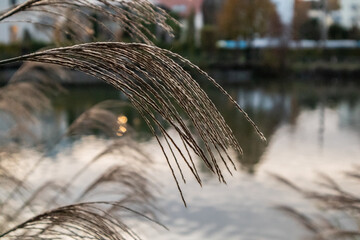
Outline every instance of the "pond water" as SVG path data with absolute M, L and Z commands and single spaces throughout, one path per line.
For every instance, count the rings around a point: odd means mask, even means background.
M 289 81 L 283 82 L 275 81 L 270 83 L 256 83 L 233 86 L 226 86 L 226 90 L 232 95 L 256 123 L 268 139 L 267 144 L 261 141 L 247 122 L 219 92 L 209 87 L 204 87 L 228 122 L 244 151 L 243 157 L 233 153 L 232 157 L 237 160 L 239 170 L 232 175 L 226 174 L 227 185 L 218 183 L 217 177 L 212 175 L 201 162 L 196 163 L 203 178 L 203 188 L 199 185 L 189 172 L 184 172 L 187 182 L 181 185 L 188 207 L 184 207 L 175 184 L 159 146 L 137 114 L 129 107 L 121 108 L 122 114 L 128 117 L 130 127 L 136 135 L 135 140 L 138 146 L 153 163 L 149 171 L 157 188 L 155 204 L 157 219 L 169 228 L 168 231 L 158 227 L 141 226 L 139 232 L 147 239 L 214 239 L 255 239 L 301 239 L 308 234 L 296 221 L 274 209 L 278 205 L 288 205 L 306 213 L 312 214 L 318 211 L 313 204 L 292 190 L 276 181 L 270 174 L 278 174 L 302 186 L 316 189 L 316 182 L 320 172 L 331 176 L 340 183 L 350 188 L 356 186 L 356 182 L 348 181 L 342 173 L 360 163 L 360 86 L 350 82 L 344 84 L 340 81 L 328 83 L 321 81 Z M 124 98 L 120 93 L 107 87 L 71 87 L 66 95 L 61 95 L 54 99 L 53 108 L 45 117 L 38 130 L 42 138 L 47 139 L 49 144 L 63 134 L 72 121 L 85 110 L 103 100 Z M 108 139 L 85 136 L 69 147 L 69 141 L 61 141 L 48 157 L 49 161 L 37 170 L 29 180 L 31 185 L 38 185 L 46 179 L 56 178 L 64 181 L 78 168 L 84 157 L 97 155 L 108 143 Z M 79 186 L 91 176 L 99 176 L 98 167 L 105 165 L 109 166 L 112 159 L 96 163 L 74 186 Z M 38 157 L 38 152 L 27 149 L 20 153 L 28 163 L 19 163 L 25 168 L 29 162 Z

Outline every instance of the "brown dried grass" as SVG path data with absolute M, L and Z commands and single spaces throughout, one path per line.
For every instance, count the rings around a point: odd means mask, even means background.
M 106 31 L 114 36 L 111 30 L 106 27 L 102 21 L 92 16 L 93 12 L 117 24 L 135 40 L 149 44 L 152 44 L 151 39 L 156 38 L 148 29 L 146 25 L 155 24 L 167 32 L 172 36 L 172 29 L 167 23 L 168 20 L 178 23 L 163 10 L 153 5 L 147 0 L 79 0 L 75 1 L 71 0 L 29 0 L 4 13 L 0 17 L 0 22 L 11 21 L 27 22 L 39 25 L 43 27 L 50 27 L 58 31 L 63 31 L 67 34 L 71 34 L 74 39 L 78 41 L 83 41 L 85 36 L 92 36 L 91 26 L 91 22 L 95 22 Z M 53 24 L 45 23 L 41 22 L 41 17 L 53 19 Z M 73 32 L 65 30 L 69 25 L 73 25 Z M 66 22 L 66 27 L 61 24 Z
M 316 216 L 309 216 L 289 206 L 278 206 L 277 208 L 297 221 L 307 229 L 312 235 L 311 239 L 321 240 L 344 239 L 360 239 L 360 195 L 346 189 L 329 176 L 321 173 L 320 180 L 318 183 L 321 188 L 317 190 L 309 190 L 296 185 L 290 181 L 278 175 L 274 175 L 275 179 L 288 186 L 310 200 L 315 202 L 322 212 Z M 359 181 L 357 170 L 355 170 L 345 173 L 351 178 L 357 181 Z M 346 219 L 348 222 L 352 222 L 354 226 L 350 229 L 340 223 Z M 332 218 L 325 214 L 330 212 L 332 213 Z
M 245 116 L 262 140 L 266 139 L 254 123 L 229 94 L 210 77 L 196 66 L 180 56 L 166 50 L 144 44 L 110 43 L 90 43 L 42 51 L 36 53 L 0 61 L 0 65 L 17 61 L 28 61 L 55 64 L 84 72 L 100 79 L 123 92 L 142 116 L 157 140 L 166 158 L 182 197 L 185 203 L 174 169 L 166 152 L 165 147 L 169 148 L 178 167 L 178 160 L 175 153 L 179 154 L 193 174 L 197 181 L 201 184 L 201 179 L 194 164 L 190 151 L 200 157 L 209 169 L 219 177 L 219 181 L 226 182 L 220 169 L 218 159 L 226 166 L 227 170 L 231 172 L 229 164 L 236 168 L 235 164 L 228 154 L 228 149 L 234 149 L 242 154 L 242 150 L 229 127 L 215 106 L 191 75 L 183 68 L 187 66 L 206 78 L 223 92 L 234 105 Z M 180 150 L 181 146 L 176 143 L 173 136 L 169 135 L 162 122 L 157 119 L 160 115 L 164 121 L 174 127 L 183 142 L 189 157 Z M 156 135 L 157 131 L 161 132 L 166 142 L 165 146 Z M 196 133 L 190 132 L 189 123 L 196 129 Z M 199 136 L 203 143 L 199 144 L 195 136 Z M 182 116 L 178 108 L 184 112 L 186 117 Z M 205 146 L 204 150 L 201 145 Z

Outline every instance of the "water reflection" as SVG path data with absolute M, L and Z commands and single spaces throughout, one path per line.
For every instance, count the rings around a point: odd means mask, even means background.
M 217 106 L 232 129 L 244 151 L 244 156 L 237 156 L 243 170 L 249 173 L 255 173 L 259 165 L 263 160 L 262 156 L 271 142 L 274 134 L 281 126 L 288 124 L 294 129 L 298 123 L 301 112 L 307 110 L 318 111 L 317 122 L 317 144 L 319 148 L 323 148 L 326 131 L 326 109 L 332 109 L 338 112 L 340 128 L 351 129 L 360 135 L 360 91 L 359 87 L 330 85 L 320 85 L 305 83 L 293 82 L 288 84 L 279 83 L 262 85 L 260 84 L 253 85 L 233 86 L 226 89 L 232 95 L 255 122 L 267 137 L 268 143 L 264 144 L 258 137 L 252 128 L 230 103 L 224 101 L 224 97 L 213 89 L 206 89 L 210 96 Z M 90 106 L 99 101 L 110 98 L 116 99 L 123 98 L 119 93 L 106 87 L 94 89 L 70 89 L 68 96 L 57 100 L 55 106 L 56 117 L 55 121 L 49 120 L 51 122 L 56 122 L 58 127 L 49 127 L 53 131 L 58 128 L 59 133 L 74 120 L 74 118 Z M 124 107 L 121 109 L 129 124 L 142 138 L 150 139 L 151 135 L 146 124 L 131 107 Z M 123 132 L 127 130 L 122 127 L 119 131 Z
M 144 230 L 144 235 L 157 239 L 288 239 L 288 234 L 284 229 L 290 229 L 295 239 L 304 234 L 296 225 L 272 209 L 273 204 L 284 203 L 300 207 L 305 211 L 309 211 L 309 205 L 299 200 L 297 195 L 289 192 L 269 179 L 267 172 L 275 172 L 305 184 L 311 182 L 315 171 L 323 171 L 339 178 L 342 170 L 358 162 L 360 139 L 360 88 L 352 86 L 320 85 L 295 82 L 288 84 L 245 85 L 226 88 L 258 125 L 268 139 L 267 145 L 260 141 L 250 125 L 233 107 L 230 103 L 224 102 L 224 97 L 211 89 L 207 91 L 229 124 L 244 150 L 244 156 L 236 156 L 244 172 L 231 177 L 227 176 L 228 185 L 219 185 L 216 178 L 210 175 L 201 161 L 196 163 L 204 176 L 204 188 L 200 189 L 195 180 L 186 176 L 189 180 L 183 189 L 190 208 L 185 209 L 182 203 L 164 158 L 158 145 L 151 135 L 146 125 L 130 106 L 121 106 L 115 121 L 117 125 L 115 133 L 132 131 L 141 134 L 135 139 L 139 140 L 130 155 L 126 141 L 114 144 L 111 149 L 121 151 L 117 156 L 127 156 L 125 164 L 133 164 L 132 160 L 140 149 L 146 152 L 145 156 L 154 160 L 151 178 L 156 184 L 161 184 L 161 193 L 155 206 L 165 213 L 159 220 L 170 228 L 170 232 L 160 232 L 149 229 Z M 113 159 L 97 162 L 86 174 L 71 182 L 72 176 L 78 176 L 84 164 L 100 154 L 110 145 L 108 141 L 100 138 L 88 137 L 76 141 L 73 148 L 62 151 L 60 157 L 49 161 L 35 175 L 31 182 L 40 190 L 52 184 L 44 182 L 44 178 L 55 178 L 72 187 L 72 192 L 78 192 L 79 185 L 83 191 L 72 197 L 76 200 L 85 196 L 96 200 L 96 195 L 89 195 L 87 189 L 96 189 L 97 184 L 105 184 L 122 175 L 114 173 L 113 178 L 104 178 L 119 168 L 113 166 Z M 82 112 L 102 100 L 124 98 L 118 92 L 106 87 L 93 89 L 83 89 L 77 88 L 69 89 L 68 95 L 56 98 L 54 107 L 44 119 L 43 130 L 46 138 L 56 138 L 62 135 Z M 22 155 L 31 160 L 42 157 L 28 151 Z M 67 172 L 60 174 L 57 169 L 66 168 Z M 60 202 L 71 201 L 65 197 Z M 2 195 L 7 189 L 0 188 Z M 109 193 L 115 189 L 105 188 Z M 37 206 L 46 206 L 41 201 Z M 24 162 L 21 169 L 27 169 Z
M 298 123 L 301 112 L 308 110 L 318 111 L 317 130 L 318 147 L 322 149 L 325 136 L 326 128 L 326 109 L 333 109 L 339 113 L 339 120 L 343 128 L 350 128 L 359 134 L 359 128 L 360 116 L 359 112 L 360 102 L 360 92 L 359 88 L 345 87 L 334 89 L 333 85 L 325 86 L 317 86 L 312 84 L 294 83 L 285 85 L 279 84 L 275 84 L 263 86 L 247 86 L 228 89 L 231 94 L 258 125 L 268 139 L 268 144 L 264 145 L 257 137 L 250 125 L 246 123 L 242 116 L 232 109 L 231 105 L 223 103 L 221 98 L 214 94 L 210 95 L 220 108 L 225 118 L 230 125 L 244 150 L 244 157 L 238 157 L 244 170 L 250 173 L 254 173 L 259 164 L 263 159 L 263 155 L 269 145 L 271 144 L 273 135 L 281 126 L 288 125 L 295 128 Z

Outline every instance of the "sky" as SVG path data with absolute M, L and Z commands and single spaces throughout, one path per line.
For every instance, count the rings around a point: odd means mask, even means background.
M 284 24 L 290 24 L 291 21 L 293 16 L 293 8 L 294 0 L 271 0 L 272 2 L 276 4 L 279 14 Z

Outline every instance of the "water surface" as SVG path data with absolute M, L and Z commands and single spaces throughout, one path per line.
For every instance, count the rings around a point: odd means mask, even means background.
M 139 146 L 154 163 L 152 175 L 160 190 L 157 194 L 158 219 L 171 230 L 166 231 L 158 227 L 140 228 L 141 234 L 150 239 L 238 239 L 300 239 L 306 235 L 306 231 L 293 220 L 274 209 L 275 205 L 288 205 L 310 214 L 317 211 L 312 203 L 304 199 L 297 193 L 278 183 L 271 177 L 270 173 L 279 174 L 303 186 L 316 188 L 315 182 L 319 172 L 326 173 L 348 187 L 356 184 L 343 178 L 343 171 L 352 169 L 360 160 L 360 87 L 354 83 L 341 84 L 341 81 L 329 83 L 321 81 L 290 81 L 282 82 L 278 81 L 270 83 L 257 83 L 225 87 L 258 125 L 268 139 L 267 144 L 261 141 L 247 122 L 219 92 L 209 87 L 204 87 L 229 124 L 244 150 L 244 156 L 232 153 L 232 157 L 237 160 L 239 170 L 232 176 L 226 175 L 227 185 L 219 184 L 216 177 L 212 175 L 200 161 L 196 163 L 204 180 L 202 189 L 189 172 L 185 172 L 188 184 L 182 184 L 183 191 L 189 207 L 185 208 L 182 202 L 165 160 L 157 143 L 151 136 L 145 124 L 131 107 L 124 107 L 121 112 L 129 118 L 129 126 L 137 133 L 135 139 Z M 113 99 L 124 99 L 123 95 L 116 91 L 106 87 L 70 88 L 67 94 L 55 97 L 53 109 L 46 115 L 46 119 L 39 128 L 41 137 L 55 139 L 62 134 L 72 121 L 85 110 L 102 100 Z M 31 179 L 33 185 L 47 178 L 63 179 L 81 163 L 82 159 L 98 153 L 109 140 L 88 136 L 79 140 L 69 149 L 67 142 L 63 142 L 56 148 L 60 153 L 51 162 L 41 168 L 47 173 L 40 171 Z M 97 176 L 97 166 L 89 170 L 86 176 Z M 33 153 L 27 152 L 28 159 L 35 158 Z M 111 165 L 107 161 L 96 164 Z M 87 181 L 85 176 L 77 182 Z M 59 168 L 66 169 L 64 174 Z

